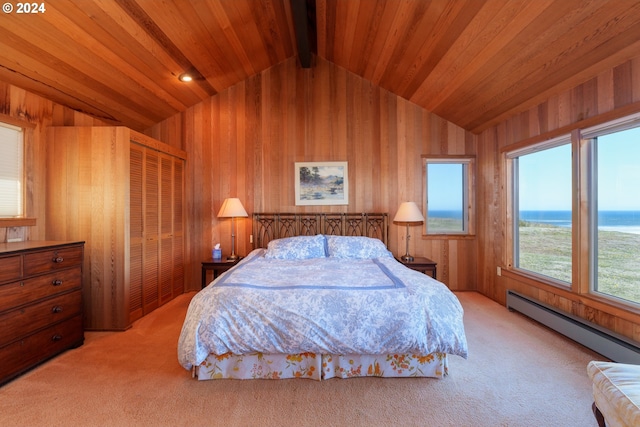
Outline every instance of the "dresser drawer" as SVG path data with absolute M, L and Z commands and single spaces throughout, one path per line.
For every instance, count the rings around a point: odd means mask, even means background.
M 27 304 L 33 301 L 76 288 L 81 288 L 82 270 L 80 266 L 78 266 L 67 270 L 55 271 L 51 273 L 29 279 L 8 283 L 0 286 L 0 312 L 4 311 L 11 308 Z
M 4 347 L 0 347 L 0 382 L 11 379 L 29 368 L 61 352 L 70 347 L 82 345 L 84 338 L 82 315 L 78 315 L 61 323 L 52 326 L 35 334 L 31 335 Z
M 27 335 L 37 330 L 52 324 L 81 314 L 82 300 L 82 295 L 80 290 L 74 292 L 63 294 L 59 296 L 6 312 L 0 315 L 0 346 L 18 339 L 22 336 Z
M 21 279 L 21 255 L 16 255 L 14 256 L 0 257 L 0 283 Z
M 67 268 L 81 264 L 83 257 L 83 250 L 82 246 L 75 246 L 73 247 L 66 247 L 58 248 L 46 251 L 27 253 L 24 256 L 24 277 Z

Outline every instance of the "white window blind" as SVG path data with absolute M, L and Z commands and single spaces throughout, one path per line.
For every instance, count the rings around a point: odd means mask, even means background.
M 21 128 L 2 123 L 0 123 L 0 217 L 23 217 L 23 132 Z

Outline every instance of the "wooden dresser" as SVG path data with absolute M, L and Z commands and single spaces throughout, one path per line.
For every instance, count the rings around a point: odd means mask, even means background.
M 84 337 L 82 301 L 82 267 L 85 242 L 30 241 L 0 244 L 0 384 L 5 383 L 38 364 L 70 348 L 82 345 Z

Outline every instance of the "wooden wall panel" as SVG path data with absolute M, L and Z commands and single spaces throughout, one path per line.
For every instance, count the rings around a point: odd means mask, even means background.
M 47 142 L 48 156 L 46 179 L 47 195 L 46 240 L 86 240 L 85 248 L 83 298 L 85 310 L 85 329 L 121 329 L 126 328 L 129 310 L 128 291 L 122 286 L 128 273 L 128 252 L 123 251 L 129 228 L 128 221 L 129 190 L 128 181 L 121 178 L 129 176 L 129 132 L 123 127 L 55 127 L 49 129 Z
M 514 144 L 525 144 L 536 139 L 541 140 L 568 133 L 577 128 L 584 128 L 640 111 L 640 56 L 618 66 L 583 84 L 552 97 L 533 108 L 483 132 L 478 137 L 477 155 L 479 168 L 477 185 L 478 209 L 478 261 L 477 270 L 478 290 L 498 302 L 505 304 L 507 289 L 513 289 L 597 323 L 640 342 L 640 315 L 585 295 L 579 295 L 532 280 L 525 280 L 510 274 L 497 275 L 496 268 L 505 265 L 506 242 L 504 236 L 506 224 L 503 159 L 499 152 L 501 148 Z
M 24 240 L 41 240 L 45 238 L 46 201 L 48 196 L 46 190 L 46 130 L 48 126 L 57 125 L 99 126 L 105 124 L 100 121 L 82 113 L 76 112 L 29 92 L 8 84 L 0 82 L 0 120 L 17 121 L 15 125 L 33 126 L 32 137 L 25 140 L 26 190 L 26 216 L 36 219 L 35 226 L 5 226 L 0 219 L 0 242 L 5 242 L 9 239 L 16 238 Z
M 187 241 L 191 282 L 186 284 L 186 289 L 197 289 L 201 260 L 209 257 L 212 246 L 220 241 L 224 253 L 230 253 L 230 220 L 218 220 L 215 215 L 226 197 L 239 197 L 248 212 L 313 212 L 329 210 L 335 212 L 388 212 L 392 219 L 401 202 L 407 200 L 422 202 L 422 154 L 475 154 L 475 136 L 412 103 L 318 57 L 313 69 L 300 69 L 292 58 L 255 76 L 149 129 L 147 134 L 170 145 L 185 148 L 188 154 L 186 169 L 186 194 L 188 218 Z M 300 161 L 349 161 L 349 206 L 294 206 L 294 163 Z M 418 230 L 412 230 L 411 254 L 430 257 L 438 262 L 439 277 L 453 289 L 475 289 L 476 249 L 475 240 L 424 240 L 417 236 Z M 236 253 L 247 254 L 250 250 L 251 220 L 241 219 L 237 222 Z M 390 224 L 390 248 L 396 255 L 404 251 L 404 227 Z

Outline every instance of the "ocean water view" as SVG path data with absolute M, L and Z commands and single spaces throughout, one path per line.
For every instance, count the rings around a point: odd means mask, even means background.
M 598 229 L 605 231 L 614 231 L 633 234 L 640 234 L 640 211 L 623 210 L 625 211 L 600 211 L 598 214 Z M 524 221 L 547 224 L 563 227 L 571 227 L 571 211 L 520 211 L 520 219 Z
M 619 211 L 600 211 L 598 215 L 599 229 L 609 231 L 616 231 L 634 234 L 640 234 L 640 211 L 624 210 Z M 525 210 L 520 212 L 520 219 L 525 221 L 544 224 L 548 224 L 561 227 L 571 227 L 571 211 L 547 210 L 542 211 L 538 210 Z M 433 210 L 428 212 L 428 218 L 435 220 L 439 220 L 462 221 L 462 212 L 459 210 Z
M 434 218 L 447 219 L 462 220 L 462 210 L 428 210 L 428 216 Z

